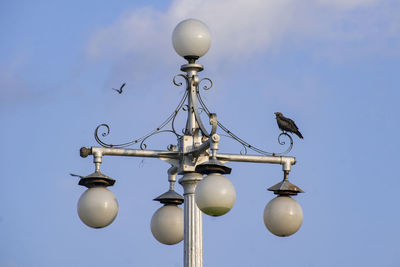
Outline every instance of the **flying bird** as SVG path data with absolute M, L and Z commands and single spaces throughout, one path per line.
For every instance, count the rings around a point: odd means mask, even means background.
M 284 132 L 288 132 L 296 134 L 299 138 L 303 139 L 303 137 L 299 130 L 294 121 L 289 118 L 284 117 L 282 113 L 278 112 L 275 112 L 277 123 L 279 128 Z
M 126 84 L 127 83 L 123 83 L 120 88 L 120 89 L 111 88 L 116 91 L 120 94 L 123 92 L 123 89 Z
M 70 175 L 76 177 L 84 178 L 86 177 L 82 176 L 76 174 L 70 173 Z

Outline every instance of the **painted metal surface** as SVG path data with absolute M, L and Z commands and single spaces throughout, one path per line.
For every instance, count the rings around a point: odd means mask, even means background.
M 202 221 L 202 214 L 198 207 L 195 201 L 195 196 L 194 194 L 196 186 L 202 179 L 202 175 L 198 173 L 186 173 L 178 182 L 183 186 L 184 190 L 184 267 L 203 267 L 203 254 Z

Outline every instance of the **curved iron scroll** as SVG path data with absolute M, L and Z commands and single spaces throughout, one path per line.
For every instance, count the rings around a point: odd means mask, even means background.
M 278 143 L 281 145 L 285 145 L 285 141 L 281 141 L 281 136 L 283 135 L 287 136 L 290 140 L 290 142 L 289 146 L 285 151 L 277 153 L 273 152 L 268 152 L 258 148 L 248 143 L 236 135 L 227 128 L 219 121 L 217 123 L 219 127 L 233 139 L 240 143 L 244 148 L 240 153 L 243 154 L 247 154 L 247 149 L 250 149 L 260 154 L 270 156 L 281 156 L 286 154 L 290 152 L 293 146 L 293 140 L 291 136 L 284 132 L 281 133 L 278 137 Z M 210 117 L 212 113 L 210 112 L 205 104 L 202 99 L 199 92 L 197 92 L 197 97 L 201 106 L 208 116 Z M 212 86 L 212 84 L 211 80 L 207 78 L 211 83 Z
M 143 150 L 147 148 L 145 141 L 149 138 L 159 133 L 170 133 L 174 134 L 178 138 L 182 136 L 175 131 L 175 119 L 180 110 L 187 111 L 189 107 L 184 104 L 188 97 L 197 98 L 201 107 L 198 107 L 196 103 L 198 101 L 193 101 L 195 116 L 201 130 L 205 136 L 211 136 L 205 129 L 201 122 L 200 115 L 198 112 L 201 108 L 208 116 L 212 125 L 211 134 L 215 133 L 217 125 L 228 135 L 224 135 L 235 140 L 243 146 L 243 148 L 240 153 L 243 154 L 247 154 L 248 148 L 260 154 L 270 156 L 279 156 L 284 155 L 290 152 L 293 146 L 293 140 L 291 136 L 285 132 L 282 132 L 278 137 L 278 143 L 283 146 L 287 143 L 280 138 L 283 136 L 288 137 L 290 142 L 288 147 L 285 151 L 277 153 L 265 151 L 254 146 L 241 139 L 227 128 L 220 122 L 216 120 L 216 115 L 210 112 L 200 96 L 199 87 L 202 82 L 207 81 L 209 85 L 204 85 L 202 89 L 207 90 L 212 88 L 213 84 L 212 80 L 208 78 L 204 78 L 199 81 L 198 79 L 190 81 L 186 75 L 182 74 L 179 74 L 173 77 L 173 84 L 177 86 L 182 86 L 183 82 L 178 82 L 176 78 L 180 77 L 184 79 L 186 83 L 186 89 L 183 97 L 174 111 L 159 127 L 147 134 L 141 137 L 131 141 L 119 144 L 111 144 L 104 142 L 100 136 L 107 137 L 110 133 L 110 127 L 106 124 L 101 124 L 97 126 L 94 133 L 95 139 L 101 146 L 109 148 L 113 147 L 120 148 L 127 147 L 138 143 L 140 147 Z M 195 92 L 189 90 L 192 85 L 196 88 Z M 170 129 L 163 129 L 171 122 Z M 99 130 L 105 128 L 105 131 L 99 133 Z M 193 85 L 189 83 L 193 81 Z
M 211 84 L 209 86 L 205 85 L 203 86 L 203 90 L 209 90 L 213 87 L 213 83 L 211 79 L 209 78 L 204 78 L 199 81 L 199 86 L 203 81 L 207 81 Z
M 109 125 L 105 124 L 101 124 L 96 127 L 94 134 L 95 139 L 99 145 L 108 148 L 114 147 L 115 148 L 122 148 L 130 146 L 136 144 L 140 143 L 140 149 L 145 150 L 147 147 L 145 141 L 149 138 L 159 133 L 173 133 L 178 139 L 181 135 L 175 130 L 175 119 L 180 110 L 183 109 L 186 100 L 188 96 L 188 90 L 186 90 L 184 95 L 180 101 L 178 105 L 172 114 L 154 130 L 147 134 L 141 137 L 125 143 L 117 144 L 106 143 L 100 136 L 105 137 L 110 134 L 110 129 Z M 178 86 L 182 86 L 182 82 L 177 82 L 177 77 L 183 77 L 186 82 L 186 86 L 188 86 L 188 78 L 182 74 L 177 74 L 173 79 L 174 85 Z M 99 135 L 99 130 L 106 127 L 106 130 Z M 171 122 L 170 129 L 163 129 Z

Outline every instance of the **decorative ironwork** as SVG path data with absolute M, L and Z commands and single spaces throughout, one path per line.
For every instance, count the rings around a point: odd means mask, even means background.
M 203 90 L 209 90 L 213 87 L 213 83 L 211 79 L 209 78 L 204 78 L 200 80 L 199 85 L 203 82 L 201 81 L 207 81 L 211 84 L 209 86 L 205 85 L 203 86 Z
M 282 154 L 286 154 L 291 151 L 291 150 L 293 146 L 293 139 L 290 135 L 285 132 L 282 132 L 278 137 L 278 143 L 281 145 L 285 145 L 285 141 L 281 141 L 281 136 L 285 136 L 289 138 L 290 142 L 290 144 L 288 148 L 285 152 L 282 152 Z
M 142 140 L 140 144 L 140 149 L 145 150 L 147 148 L 147 144 L 145 143 L 144 142 L 149 138 L 154 135 L 161 133 L 169 132 L 173 133 L 178 137 L 179 137 L 176 133 L 171 130 L 157 130 L 159 131 L 155 131 L 149 134 L 145 137 Z
M 145 141 L 149 138 L 159 133 L 167 133 L 165 132 L 173 133 L 178 139 L 181 135 L 176 132 L 175 127 L 175 119 L 180 110 L 183 109 L 184 104 L 188 96 L 187 89 L 184 95 L 179 103 L 177 107 L 171 115 L 154 130 L 147 134 L 141 137 L 131 141 L 119 144 L 113 144 L 107 143 L 103 141 L 99 134 L 99 130 L 105 127 L 106 131 L 101 133 L 101 136 L 104 137 L 108 136 L 110 133 L 110 129 L 109 125 L 105 124 L 101 124 L 96 127 L 94 134 L 95 139 L 99 145 L 103 147 L 110 148 L 112 147 L 117 148 L 122 148 L 131 146 L 139 143 L 140 149 L 145 150 L 147 147 Z M 185 75 L 179 74 L 174 77 L 173 82 L 176 86 L 180 86 L 183 84 L 180 82 L 176 82 L 176 77 L 181 76 L 179 77 L 184 77 L 187 82 L 188 80 Z M 171 121 L 171 129 L 162 129 L 170 123 Z
M 174 85 L 178 86 L 182 86 L 182 82 L 179 82 L 179 84 L 176 80 L 177 77 L 183 77 L 185 79 L 186 83 L 187 86 L 189 84 L 189 80 L 187 76 L 183 74 L 178 74 L 174 76 L 173 81 Z
M 202 86 L 203 90 L 210 90 L 213 86 L 212 80 L 208 78 L 198 79 L 197 75 L 193 76 L 190 79 L 187 75 L 181 74 L 177 74 L 173 79 L 173 84 L 176 86 L 182 86 L 183 82 L 176 81 L 179 78 L 184 78 L 186 89 L 184 94 L 177 107 L 174 111 L 159 127 L 147 134 L 137 139 L 121 144 L 110 144 L 103 141 L 99 134 L 100 129 L 105 128 L 105 131 L 101 132 L 101 137 L 107 137 L 110 133 L 110 127 L 106 124 L 101 124 L 96 127 L 94 135 L 97 143 L 104 147 L 112 148 L 113 147 L 120 148 L 127 147 L 132 145 L 139 144 L 140 149 L 144 150 L 148 147 L 145 141 L 149 138 L 160 133 L 173 133 L 178 138 L 185 134 L 185 129 L 182 130 L 182 134 L 178 134 L 175 127 L 175 120 L 180 110 L 187 111 L 191 110 L 189 104 L 185 104 L 185 102 L 190 96 L 196 121 L 199 126 L 201 131 L 204 136 L 209 137 L 210 135 L 205 128 L 201 120 L 199 112 L 205 112 L 210 119 L 213 115 L 208 109 L 201 97 L 199 90 L 201 83 L 207 82 L 209 83 Z M 265 151 L 250 144 L 233 133 L 219 121 L 217 121 L 217 125 L 228 135 L 222 135 L 233 139 L 242 145 L 243 149 L 239 153 L 246 156 L 248 149 L 250 149 L 262 155 L 271 156 L 281 156 L 290 152 L 293 146 L 293 140 L 291 136 L 285 132 L 282 132 L 278 137 L 278 143 L 283 146 L 287 143 L 280 138 L 285 135 L 290 141 L 288 148 L 284 151 L 278 153 Z M 163 129 L 170 123 L 170 129 Z M 195 94 L 190 89 L 194 87 L 196 92 Z M 196 105 L 198 100 L 200 106 Z
M 244 147 L 240 150 L 239 154 L 240 152 L 240 155 L 246 155 L 247 153 L 247 149 L 245 145 L 239 142 L 239 144 L 243 146 Z M 221 136 L 222 136 L 233 139 L 233 140 L 237 141 L 236 139 L 229 135 L 225 134 L 221 134 Z
M 281 133 L 278 138 L 278 143 L 281 145 L 285 145 L 285 142 L 280 140 L 280 136 L 284 135 L 288 136 L 290 140 L 290 144 L 289 146 L 285 151 L 277 153 L 273 152 L 268 152 L 258 148 L 248 143 L 236 135 L 227 128 L 219 121 L 218 122 L 218 126 L 233 139 L 240 143 L 240 144 L 245 148 L 240 151 L 240 154 L 247 154 L 248 148 L 260 154 L 268 156 L 281 156 L 286 154 L 290 152 L 293 146 L 293 139 L 286 133 Z M 201 97 L 200 93 L 198 91 L 197 93 L 197 97 L 202 108 L 205 112 L 209 117 L 211 113 L 208 109 Z

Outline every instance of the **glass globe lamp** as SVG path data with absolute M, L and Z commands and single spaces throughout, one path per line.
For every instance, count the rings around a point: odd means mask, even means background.
M 78 202 L 77 208 L 78 210 L 78 214 L 83 223 L 92 228 L 102 228 L 107 226 L 113 222 L 118 213 L 118 203 L 114 194 L 108 189 L 105 187 L 114 185 L 115 180 L 97 170 L 95 172 L 85 177 L 79 176 L 80 178 L 79 185 L 84 186 L 88 188 L 81 196 Z
M 265 225 L 269 231 L 273 234 L 277 236 L 284 237 L 292 235 L 298 231 L 302 224 L 303 218 L 303 214 L 302 209 L 298 202 L 289 196 L 287 195 L 280 195 L 270 201 L 266 206 L 264 210 L 264 221 Z
M 195 200 L 198 207 L 201 211 L 208 215 L 213 216 L 220 216 L 225 214 L 231 210 L 235 202 L 236 196 L 235 188 L 230 180 L 219 173 L 211 173 L 202 180 L 197 184 L 195 191 Z
M 113 222 L 117 215 L 118 211 L 118 203 L 116 198 L 114 194 L 104 186 L 96 186 L 87 189 L 80 198 L 78 202 L 78 214 L 83 223 L 90 227 L 95 228 L 102 228 L 107 226 Z
M 173 32 L 172 37 L 173 46 L 175 50 L 178 54 L 186 59 L 196 60 L 206 54 L 210 47 L 211 41 L 211 37 L 210 32 L 207 26 L 202 22 L 196 19 L 188 19 L 179 23 L 175 28 Z
M 177 205 L 181 205 L 184 201 L 184 197 L 174 191 L 173 185 L 176 179 L 172 179 L 171 181 L 170 190 L 162 194 L 153 200 L 158 202 L 165 205 L 156 211 L 152 217 L 151 222 L 151 231 L 156 240 L 163 244 L 169 245 L 173 245 L 178 243 L 182 241 L 184 237 L 184 213 L 182 209 Z
M 182 209 L 176 205 L 172 204 L 167 204 L 157 210 L 152 217 L 151 222 L 151 231 L 153 235 L 160 243 L 168 245 L 173 245 L 178 243 L 182 241 L 184 237 L 184 214 Z

